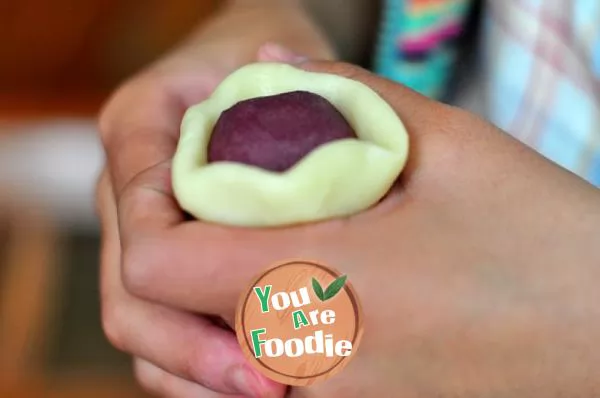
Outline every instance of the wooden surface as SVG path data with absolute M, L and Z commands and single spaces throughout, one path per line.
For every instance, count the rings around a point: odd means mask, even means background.
M 6 384 L 17 383 L 31 375 L 36 375 L 41 371 L 40 367 L 44 350 L 45 339 L 49 318 L 53 314 L 54 294 L 60 274 L 58 264 L 57 235 L 51 220 L 40 209 L 21 205 L 15 198 L 14 202 L 6 200 L 0 204 L 3 208 L 3 221 L 7 227 L 7 240 L 4 253 L 0 260 L 2 275 L 0 286 L 0 359 L 0 381 Z
M 59 230 L 41 204 L 13 197 L 7 199 L 5 188 L 0 200 L 0 226 L 3 232 L 0 259 L 0 397 L 5 398 L 139 398 L 147 397 L 131 378 L 123 377 L 101 378 L 94 374 L 50 376 L 44 366 L 48 345 L 48 336 L 52 335 L 52 325 L 56 319 L 57 310 L 61 303 L 59 299 L 63 272 L 61 267 L 60 236 Z
M 143 392 L 136 386 L 119 380 L 91 378 L 72 377 L 50 382 L 48 380 L 33 378 L 26 380 L 19 384 L 0 384 L 0 396 L 4 398 L 148 398 L 151 396 Z

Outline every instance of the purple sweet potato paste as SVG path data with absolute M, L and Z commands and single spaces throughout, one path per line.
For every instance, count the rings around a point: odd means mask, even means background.
M 208 162 L 229 161 L 255 166 L 275 172 L 282 172 L 288 170 L 316 147 L 335 140 L 357 137 L 353 129 L 338 110 L 323 97 L 306 91 L 296 91 L 277 95 L 255 98 L 240 102 L 222 113 L 214 127 L 208 147 Z

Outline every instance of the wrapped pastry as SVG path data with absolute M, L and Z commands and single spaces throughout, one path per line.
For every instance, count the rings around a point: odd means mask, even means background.
M 319 221 L 346 216 L 365 210 L 379 202 L 391 188 L 406 164 L 409 146 L 409 139 L 403 123 L 393 109 L 374 91 L 360 82 L 339 76 L 305 71 L 285 64 L 271 63 L 258 63 L 242 67 L 223 80 L 208 99 L 188 109 L 182 122 L 180 139 L 172 164 L 172 179 L 175 196 L 182 209 L 198 219 L 221 224 L 250 227 L 272 227 Z

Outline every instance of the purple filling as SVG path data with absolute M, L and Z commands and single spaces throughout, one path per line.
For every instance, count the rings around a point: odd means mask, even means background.
M 321 145 L 336 140 L 357 137 L 353 129 L 338 110 L 326 99 L 318 95 L 303 91 L 296 91 L 271 96 L 255 98 L 239 102 L 221 114 L 213 130 L 208 148 L 208 162 L 229 161 L 255 166 L 275 172 L 282 172 L 288 170 L 314 149 Z

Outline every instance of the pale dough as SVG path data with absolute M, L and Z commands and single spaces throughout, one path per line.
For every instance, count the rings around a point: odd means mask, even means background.
M 200 220 L 236 226 L 255 227 L 278 226 L 316 221 L 348 215 L 367 209 L 376 203 L 386 194 L 405 166 L 409 147 L 408 135 L 402 122 L 394 111 L 378 94 L 362 83 L 335 75 L 307 72 L 285 64 L 257 63 L 240 68 L 224 80 L 207 100 L 190 108 L 186 113 L 182 122 L 180 140 L 172 163 L 172 177 L 174 192 L 181 208 Z M 260 168 L 232 162 L 219 162 L 207 164 L 207 149 L 213 127 L 222 112 L 243 100 L 298 90 L 309 91 L 324 97 L 336 107 L 353 127 L 359 139 L 346 139 L 331 142 L 317 148 L 286 172 L 275 173 Z

